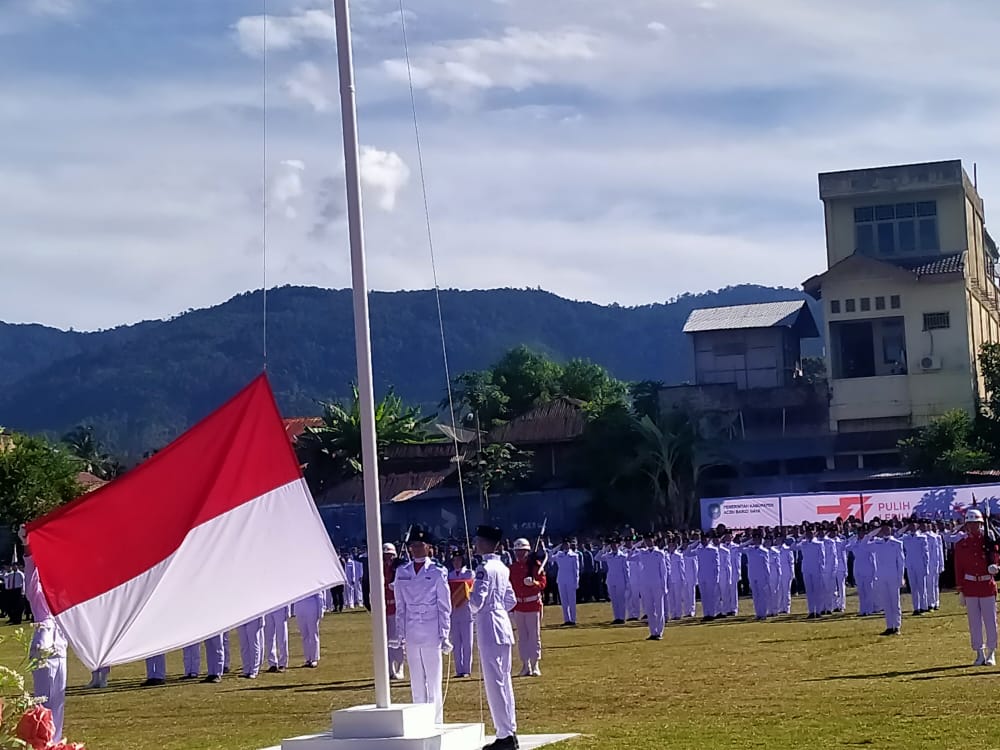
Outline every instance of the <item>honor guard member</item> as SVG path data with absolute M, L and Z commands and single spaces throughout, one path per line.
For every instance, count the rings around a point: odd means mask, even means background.
M 281 673 L 286 671 L 289 657 L 288 622 L 291 615 L 291 609 L 288 605 L 272 611 L 265 616 L 264 633 L 264 650 L 269 664 L 268 673 Z
M 965 516 L 965 530 L 967 535 L 955 544 L 954 553 L 956 587 L 966 608 L 972 648 L 976 652 L 975 666 L 996 665 L 997 633 L 996 586 L 994 575 L 998 572 L 997 559 L 988 560 L 984 542 L 984 517 L 978 509 L 969 509 Z M 984 647 L 984 630 L 985 634 L 985 652 Z
M 166 684 L 166 654 L 160 654 L 155 656 L 147 658 L 145 663 L 147 678 L 140 686 L 144 687 L 162 686 Z
M 638 553 L 638 573 L 640 594 L 647 617 L 647 622 L 650 634 L 646 640 L 661 640 L 665 622 L 664 607 L 668 582 L 665 552 L 656 546 L 655 537 L 651 532 L 645 536 L 643 549 Z
M 884 519 L 872 540 L 875 557 L 875 588 L 877 600 L 884 611 L 887 629 L 881 634 L 886 636 L 899 635 L 902 620 L 900 592 L 905 580 L 905 561 L 903 543 L 900 539 L 892 535 L 892 523 Z
M 396 608 L 397 641 L 404 646 L 410 673 L 411 692 L 414 703 L 429 703 L 435 705 L 435 723 L 443 725 L 442 653 L 449 654 L 453 651 L 450 636 L 452 606 L 447 571 L 431 559 L 432 544 L 430 534 L 418 528 L 413 530 L 407 544 L 411 560 L 395 570 L 394 589 Z
M 197 678 L 200 674 L 201 660 L 201 642 L 184 647 L 182 650 L 184 673 L 180 680 L 192 680 Z
M 241 663 L 241 677 L 248 679 L 256 679 L 262 666 L 264 653 L 264 639 L 265 617 L 257 617 L 243 624 L 237 629 L 240 647 Z
M 544 555 L 532 554 L 529 541 L 523 537 L 514 541 L 513 547 L 515 558 L 510 569 L 510 581 L 515 594 L 516 605 L 510 614 L 516 629 L 516 637 L 519 655 L 522 662 L 521 676 L 540 676 L 541 640 L 541 624 L 543 607 L 542 594 L 547 584 Z
M 451 556 L 452 568 L 448 574 L 448 583 L 450 588 L 452 609 L 450 635 L 454 650 L 455 676 L 461 678 L 470 676 L 472 667 L 473 631 L 472 615 L 468 603 L 475 575 L 466 565 L 464 552 L 456 550 Z
M 296 619 L 302 642 L 303 652 L 305 660 L 304 666 L 308 668 L 317 668 L 320 657 L 320 625 L 323 615 L 323 593 L 321 592 L 303 598 L 294 604 L 293 612 Z
M 42 697 L 41 704 L 51 711 L 54 726 L 53 743 L 59 743 L 62 739 L 65 703 L 67 640 L 50 612 L 39 575 L 34 563 L 28 540 L 26 528 L 22 524 L 17 532 L 24 549 L 25 569 L 25 582 L 24 592 L 33 613 L 35 626 L 30 645 L 30 657 L 35 665 L 32 675 L 34 696 Z
M 609 598 L 611 602 L 613 618 L 612 625 L 625 624 L 627 601 L 629 586 L 629 568 L 627 554 L 621 549 L 619 537 L 613 537 L 608 539 L 607 547 L 599 554 L 598 560 L 605 565 L 607 569 L 606 580 Z M 512 581 L 517 581 L 512 576 Z
M 577 592 L 580 582 L 581 562 L 579 554 L 576 550 L 576 540 L 566 538 L 563 543 L 560 551 L 553 556 L 557 566 L 557 581 L 564 619 L 563 626 L 575 626 L 577 610 Z
M 390 676 L 391 680 L 404 680 L 404 648 L 399 643 L 396 615 L 397 610 L 394 592 L 394 581 L 396 569 L 404 563 L 397 555 L 397 551 L 393 543 L 383 543 L 382 552 L 385 587 L 385 600 L 388 646 L 388 655 Z
M 477 569 L 470 603 L 477 632 L 477 638 L 487 699 L 497 739 L 482 750 L 518 750 L 519 745 L 516 733 L 515 701 L 511 677 L 511 648 L 514 642 L 509 613 L 517 604 L 508 569 L 502 562 L 496 552 L 502 538 L 502 529 L 490 526 L 478 526 L 476 533 L 476 550 L 484 560 Z

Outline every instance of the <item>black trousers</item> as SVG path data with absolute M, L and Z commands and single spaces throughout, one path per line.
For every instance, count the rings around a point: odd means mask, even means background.
M 23 589 L 12 589 L 9 593 L 9 600 L 7 605 L 7 609 L 11 624 L 20 625 L 23 619 L 24 606 Z
M 338 612 L 342 612 L 344 608 L 344 585 L 333 587 L 332 592 L 333 609 Z

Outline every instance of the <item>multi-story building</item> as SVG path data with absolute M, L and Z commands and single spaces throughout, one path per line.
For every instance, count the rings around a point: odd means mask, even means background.
M 983 342 L 1000 342 L 1000 316 L 996 245 L 986 231 L 983 202 L 960 160 L 819 174 L 819 193 L 824 205 L 828 270 L 804 282 L 805 290 L 824 304 L 827 367 L 830 379 L 830 430 L 841 435 L 856 434 L 856 441 L 875 451 L 893 452 L 898 436 L 954 408 L 972 411 L 984 392 L 976 361 Z

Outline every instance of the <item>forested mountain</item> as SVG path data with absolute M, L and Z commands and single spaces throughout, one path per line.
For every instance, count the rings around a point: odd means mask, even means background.
M 188 312 L 167 321 L 155 321 L 93 333 L 67 332 L 35 325 L 0 324 L 0 426 L 59 434 L 77 424 L 92 424 L 105 443 L 130 458 L 163 444 L 218 405 L 260 371 L 263 363 L 261 291 L 239 295 L 216 307 Z M 681 382 L 690 377 L 692 347 L 680 329 L 693 308 L 804 298 L 800 291 L 747 285 L 701 294 L 688 294 L 667 303 L 630 308 L 571 301 L 540 290 L 442 291 L 442 302 L 452 375 L 487 366 L 512 347 L 522 343 L 558 359 L 583 356 L 603 365 L 618 379 Z M 317 400 L 347 397 L 355 372 L 351 291 L 285 286 L 268 293 L 267 369 L 285 415 L 318 414 Z M 373 293 L 370 301 L 376 384 L 381 391 L 392 385 L 404 399 L 432 407 L 444 394 L 445 381 L 435 303 L 432 291 Z

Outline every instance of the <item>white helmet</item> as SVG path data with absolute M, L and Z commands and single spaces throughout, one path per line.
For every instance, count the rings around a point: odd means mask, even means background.
M 396 555 L 397 553 L 395 546 L 391 543 L 384 543 L 382 547 L 382 554 L 389 554 Z
M 530 551 L 531 547 L 530 542 L 525 538 L 519 538 L 514 541 L 513 546 L 513 550 L 526 550 Z
M 983 523 L 984 520 L 983 515 L 978 509 L 973 508 L 966 511 L 965 518 L 965 523 Z

